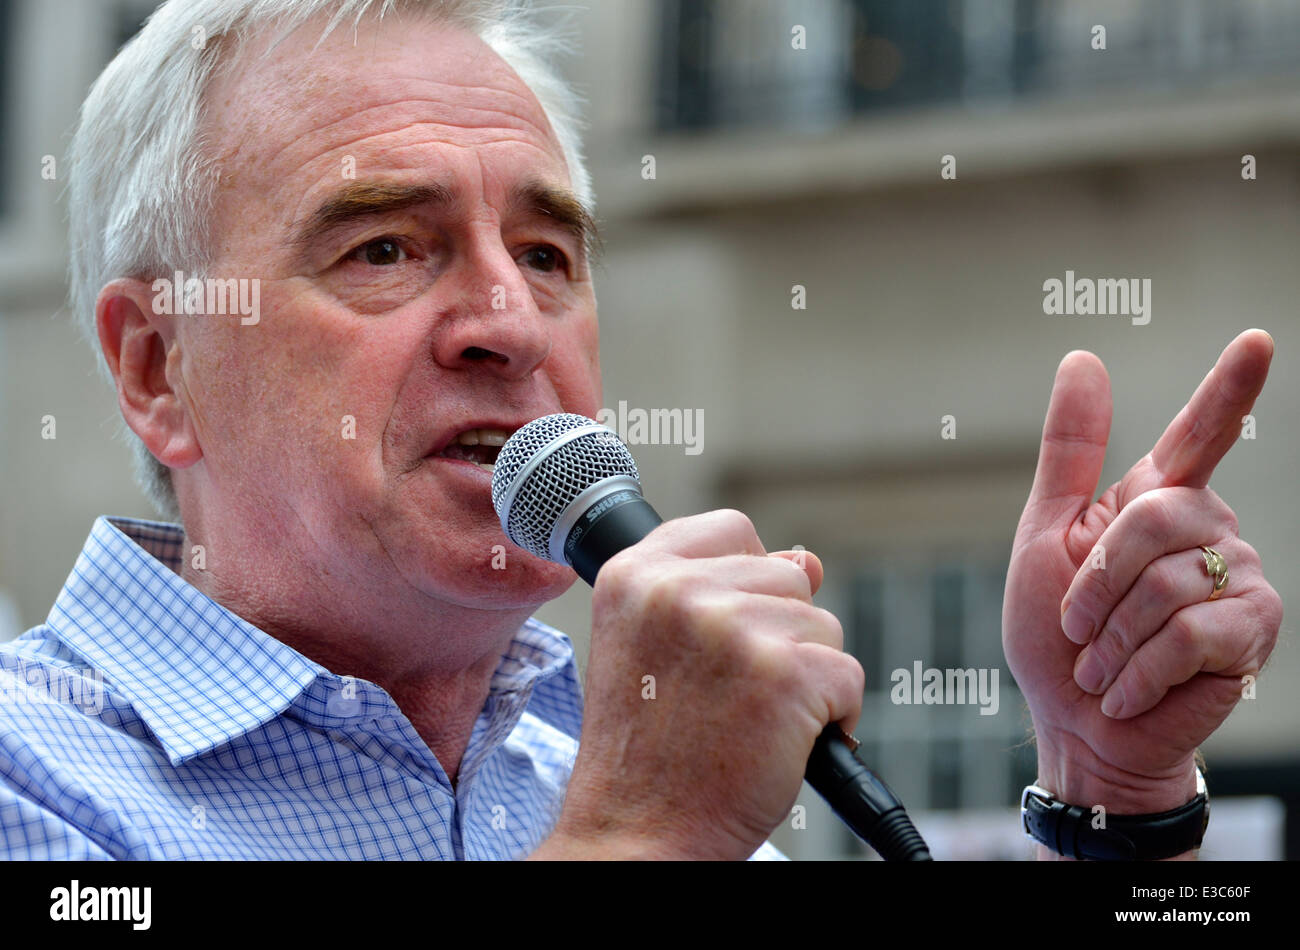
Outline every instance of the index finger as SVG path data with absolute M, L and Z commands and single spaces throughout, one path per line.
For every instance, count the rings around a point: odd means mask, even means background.
M 1263 330 L 1253 329 L 1242 333 L 1228 345 L 1186 405 L 1169 425 L 1153 449 L 1152 460 L 1166 486 L 1205 487 L 1218 463 L 1240 436 L 1243 416 L 1249 413 L 1265 382 L 1274 348 L 1272 337 Z
M 713 511 L 672 519 L 661 524 L 648 534 L 637 546 L 644 555 L 652 552 L 691 558 L 707 558 L 741 554 L 763 556 L 767 554 L 751 520 L 742 513 L 733 509 L 720 509 Z

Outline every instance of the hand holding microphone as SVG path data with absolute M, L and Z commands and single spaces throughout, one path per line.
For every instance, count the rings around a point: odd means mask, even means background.
M 493 482 L 493 502 L 512 541 L 536 555 L 571 565 L 595 590 L 583 733 L 561 818 L 536 857 L 637 857 L 742 859 L 753 853 L 789 814 L 806 770 L 820 792 L 839 795 L 856 808 L 873 796 L 862 815 L 873 828 L 885 811 L 891 828 L 904 812 L 882 783 L 876 782 L 833 735 L 837 724 L 851 730 L 860 713 L 864 674 L 856 659 L 842 651 L 843 633 L 836 617 L 811 603 L 822 574 L 817 558 L 806 556 L 807 571 L 789 555 L 767 555 L 750 521 L 738 511 L 717 511 L 663 523 L 641 496 L 635 462 L 613 432 L 583 417 L 563 414 L 537 419 L 514 435 L 498 456 Z M 925 846 L 912 829 L 907 844 Z

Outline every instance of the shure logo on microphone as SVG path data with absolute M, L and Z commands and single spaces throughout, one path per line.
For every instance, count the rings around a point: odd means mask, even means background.
M 586 513 L 584 517 L 588 521 L 594 520 L 610 508 L 625 501 L 629 489 L 622 489 L 622 490 L 592 506 Z
M 658 408 L 648 409 L 629 407 L 626 401 L 620 399 L 617 409 L 603 408 L 596 414 L 596 421 L 616 431 L 620 439 L 627 445 L 682 445 L 686 455 L 699 455 L 703 450 L 703 409 Z

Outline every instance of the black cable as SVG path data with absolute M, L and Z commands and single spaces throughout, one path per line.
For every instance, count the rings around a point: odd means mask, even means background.
M 840 819 L 887 861 L 932 861 L 928 846 L 913 825 L 904 807 L 892 790 L 857 758 L 837 723 L 826 727 L 817 739 L 805 773 L 805 780 L 819 793 Z

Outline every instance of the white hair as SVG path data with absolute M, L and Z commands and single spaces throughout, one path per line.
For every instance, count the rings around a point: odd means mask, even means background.
M 276 31 L 271 46 L 314 17 L 331 14 L 320 40 L 348 21 L 355 31 L 364 16 L 413 11 L 433 21 L 461 27 L 481 39 L 509 65 L 536 96 L 562 148 L 575 197 L 594 215 L 594 193 L 583 155 L 579 96 L 557 71 L 554 59 L 575 49 L 566 22 L 522 0 L 170 0 L 155 11 L 144 26 L 103 71 L 87 95 L 69 152 L 70 292 L 74 319 L 98 354 L 100 369 L 109 376 L 95 327 L 94 305 L 101 287 L 121 276 L 148 280 L 178 271 L 201 276 L 211 262 L 205 223 L 216 199 L 219 169 L 200 133 L 205 89 L 218 71 L 237 59 L 248 42 Z M 137 481 L 165 517 L 181 520 L 169 469 L 158 461 L 126 425 L 122 427 L 135 452 Z

